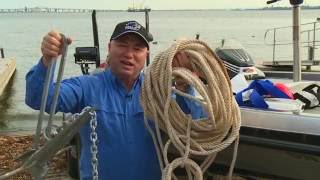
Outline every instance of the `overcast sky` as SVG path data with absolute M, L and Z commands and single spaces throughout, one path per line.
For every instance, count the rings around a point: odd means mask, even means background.
M 267 0 L 133 0 L 71 0 L 2 0 L 0 8 L 22 8 L 26 6 L 29 7 L 51 7 L 70 8 L 107 9 L 119 9 L 123 10 L 126 9 L 134 3 L 136 7 L 149 7 L 152 9 L 223 9 L 246 8 L 258 8 L 265 7 Z M 304 5 L 316 6 L 320 6 L 320 0 L 304 0 Z M 274 3 L 274 6 L 289 6 L 289 0 L 283 0 L 277 3 Z

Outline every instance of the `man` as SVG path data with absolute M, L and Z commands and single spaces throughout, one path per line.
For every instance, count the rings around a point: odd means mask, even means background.
M 98 153 L 98 163 L 99 179 L 124 180 L 131 179 L 144 180 L 161 179 L 161 172 L 152 139 L 144 125 L 144 116 L 139 99 L 140 92 L 143 81 L 143 75 L 141 71 L 144 67 L 149 48 L 148 42 L 152 41 L 152 37 L 141 24 L 135 21 L 127 21 L 118 24 L 115 29 L 112 35 L 108 46 L 109 56 L 109 67 L 103 72 L 92 75 L 76 77 L 62 81 L 57 106 L 57 111 L 76 113 L 81 111 L 84 107 L 89 106 L 95 107 L 97 115 Z M 26 76 L 26 103 L 31 107 L 35 109 L 40 109 L 41 97 L 46 71 L 49 63 L 53 58 L 58 56 L 60 52 L 62 39 L 58 32 L 51 31 L 43 39 L 41 48 L 43 56 L 36 66 L 34 66 Z M 80 130 L 81 142 L 80 175 L 82 179 L 92 179 L 91 169 L 90 136 L 90 127 L 88 123 Z M 182 53 L 177 55 L 174 66 L 189 66 L 185 63 L 186 55 Z M 196 107 L 192 107 L 181 98 L 180 99 L 182 108 L 187 112 L 192 109 L 200 109 Z M 51 81 L 47 107 L 48 112 L 52 100 L 54 83 Z M 197 110 L 193 114 L 200 114 Z M 67 41 L 71 44 L 71 38 Z

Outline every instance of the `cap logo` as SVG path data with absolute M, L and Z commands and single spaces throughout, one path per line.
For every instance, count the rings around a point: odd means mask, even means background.
M 125 25 L 125 30 L 130 30 L 137 31 L 141 28 L 141 24 L 140 26 L 137 22 L 130 22 Z

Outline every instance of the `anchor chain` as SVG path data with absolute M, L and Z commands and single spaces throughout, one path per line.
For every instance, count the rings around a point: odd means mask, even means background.
M 98 180 L 98 161 L 97 157 L 98 151 L 97 143 L 98 137 L 96 132 L 97 122 L 96 116 L 96 112 L 94 111 L 95 112 L 90 112 L 91 117 L 90 124 L 91 132 L 90 137 L 91 143 L 92 141 L 91 148 L 91 153 L 92 157 L 91 160 L 92 168 L 92 172 L 93 180 Z

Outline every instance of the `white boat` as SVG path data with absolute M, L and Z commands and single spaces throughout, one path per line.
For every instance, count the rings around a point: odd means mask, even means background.
M 320 107 L 316 107 L 312 109 L 302 110 L 300 106 L 293 104 L 293 101 L 271 102 L 269 109 L 263 109 L 248 107 L 241 107 L 242 124 L 240 131 L 240 141 L 235 169 L 235 172 L 245 176 L 256 177 L 276 178 L 311 179 L 317 179 L 320 175 Z M 233 146 L 219 153 L 215 162 L 208 171 L 225 173 L 232 159 Z M 310 84 L 315 83 L 320 85 L 320 81 L 307 81 L 293 82 L 292 79 L 267 79 L 273 82 L 281 82 L 285 84 L 293 90 L 297 91 L 302 89 Z M 243 74 L 248 80 L 242 79 L 245 83 L 249 83 L 256 77 L 262 78 L 260 71 L 242 72 L 241 69 L 252 68 L 253 64 L 248 66 L 243 65 L 238 72 Z M 229 73 L 235 76 L 234 72 L 235 66 L 226 65 Z M 235 49 L 234 53 L 239 57 L 239 49 Z M 232 50 L 228 48 L 228 53 L 232 55 Z M 320 88 L 317 93 L 320 97 Z M 234 81 L 239 84 L 239 80 Z
M 261 109 L 249 107 L 241 107 L 242 123 L 240 133 L 240 141 L 235 169 L 239 173 L 249 177 L 263 177 L 279 179 L 319 179 L 320 175 L 320 106 L 310 109 L 302 110 L 290 109 L 293 103 L 287 102 L 287 104 L 280 101 L 276 109 Z M 301 71 L 301 61 L 299 57 L 299 31 L 293 31 L 294 41 L 294 65 L 292 74 L 284 76 L 278 74 L 277 79 L 272 79 L 271 82 L 281 82 L 296 90 L 301 89 L 306 86 L 306 83 L 314 83 L 320 85 L 319 73 L 312 74 L 306 79 L 314 81 L 301 81 L 300 77 L 305 78 Z M 241 68 L 225 63 L 229 73 L 234 76 L 238 73 L 244 74 L 249 81 L 253 79 L 259 75 L 259 71 L 242 72 L 240 68 L 244 69 L 254 66 L 250 61 L 245 59 L 251 57 L 243 53 L 239 57 L 239 48 L 233 48 L 234 52 L 229 48 L 225 48 L 229 52 L 221 54 L 229 56 L 227 57 L 222 57 L 222 60 L 235 58 L 242 62 Z M 222 172 L 229 166 L 232 159 L 233 146 L 219 153 L 214 165 L 210 167 L 209 171 Z M 293 28 L 299 27 L 299 4 L 293 7 Z M 218 48 L 217 51 L 225 50 L 223 48 Z M 320 96 L 320 88 L 316 93 Z M 319 98 L 314 100 L 319 104 Z M 287 78 L 291 75 L 291 79 Z M 295 87 L 291 86 L 295 83 Z

